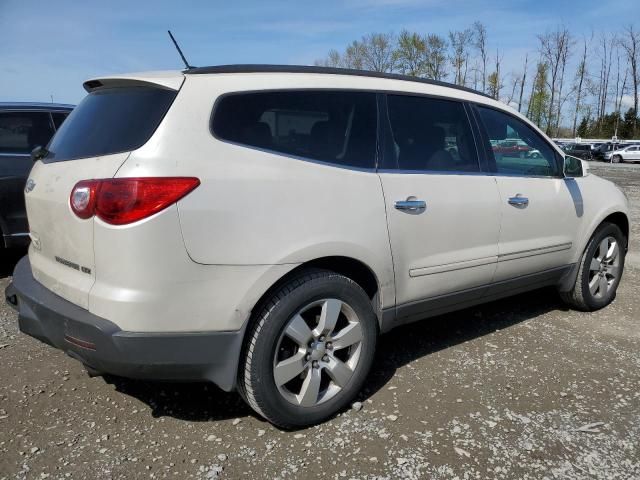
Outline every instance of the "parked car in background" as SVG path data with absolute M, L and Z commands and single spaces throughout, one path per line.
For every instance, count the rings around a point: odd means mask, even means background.
M 32 166 L 31 151 L 38 146 L 46 146 L 53 135 L 73 109 L 73 105 L 46 103 L 0 103 L 0 233 L 1 237 L 0 248 L 27 245 L 29 241 L 27 219 L 24 198 L 25 183 Z
M 498 142 L 492 146 L 494 152 L 503 155 L 515 155 L 521 158 L 526 157 L 528 153 L 532 150 L 523 140 L 510 138 Z
M 236 389 L 256 412 L 280 427 L 295 428 L 320 422 L 346 407 L 362 389 L 372 366 L 379 334 L 406 323 L 545 286 L 554 286 L 568 305 L 584 312 L 603 308 L 614 299 L 623 271 L 629 228 L 627 200 L 614 184 L 589 173 L 587 162 L 565 155 L 527 118 L 497 100 L 466 88 L 413 77 L 318 67 L 236 65 L 96 78 L 84 84 L 87 94 L 30 172 L 26 203 L 33 240 L 28 253 L 17 265 L 4 297 L 18 310 L 20 330 L 66 352 L 94 373 L 109 373 L 135 378 L 213 382 L 226 391 Z M 512 138 L 537 156 L 522 158 L 520 149 L 499 147 Z
M 563 150 L 569 155 L 586 160 L 592 160 L 593 154 L 594 145 L 585 143 L 575 143 L 566 146 Z
M 600 145 L 592 151 L 594 161 L 595 160 L 602 161 L 610 161 L 610 156 L 607 160 L 605 157 L 605 154 L 623 148 L 627 145 L 621 143 L 615 142 L 607 142 Z
M 608 152 L 604 154 L 605 161 L 610 161 L 611 163 L 634 162 L 640 162 L 640 145 L 630 145 L 619 149 Z

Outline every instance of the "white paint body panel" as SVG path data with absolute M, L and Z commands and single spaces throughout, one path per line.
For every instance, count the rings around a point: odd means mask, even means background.
M 515 176 L 498 176 L 496 179 L 499 191 L 502 221 L 499 242 L 499 262 L 494 281 L 500 281 L 542 271 L 571 263 L 576 233 L 583 216 L 583 202 L 576 179 L 544 178 L 530 178 Z M 524 208 L 518 208 L 508 203 L 509 198 L 518 194 L 529 199 L 529 204 Z
M 498 237 L 500 229 L 500 209 L 497 189 L 494 177 L 479 175 L 447 175 L 425 174 L 381 173 L 387 206 L 387 211 L 396 277 L 396 293 L 398 305 L 479 286 L 490 283 L 495 271 L 498 253 Z M 411 196 L 426 202 L 426 210 L 416 213 L 410 213 L 394 209 L 395 202 L 405 200 Z
M 354 170 L 290 157 L 219 141 L 209 131 L 210 116 L 216 99 L 224 93 L 268 89 L 349 89 L 419 93 L 473 101 L 517 113 L 495 101 L 463 90 L 400 80 L 327 74 L 263 73 L 185 75 L 179 72 L 112 76 L 99 81 L 112 85 L 134 82 L 154 83 L 181 91 L 159 127 L 147 143 L 128 155 L 36 165 L 32 173 L 38 188 L 27 195 L 27 206 L 32 232 L 42 240 L 42 251 L 29 250 L 35 278 L 52 291 L 129 331 L 158 332 L 239 330 L 246 322 L 258 299 L 282 277 L 302 263 L 327 256 L 345 256 L 361 261 L 373 271 L 379 284 L 381 306 L 385 308 L 479 286 L 495 280 L 577 261 L 595 227 L 610 213 L 627 211 L 626 201 L 617 187 L 593 175 L 572 180 L 581 194 L 583 213 L 577 217 L 575 204 L 564 179 L 512 179 L 488 175 L 412 175 Z M 79 220 L 70 212 L 67 198 L 77 180 L 113 176 L 197 176 L 202 185 L 176 204 L 141 222 L 115 227 L 95 219 Z M 514 251 L 570 242 L 572 248 L 527 260 L 513 259 L 501 266 L 499 256 Z M 422 215 L 409 215 L 393 209 L 393 203 L 413 195 L 427 202 L 427 209 Z M 532 201 L 529 209 L 518 211 L 506 204 L 505 195 L 527 193 Z M 92 269 L 91 275 L 82 274 L 53 260 L 57 255 Z

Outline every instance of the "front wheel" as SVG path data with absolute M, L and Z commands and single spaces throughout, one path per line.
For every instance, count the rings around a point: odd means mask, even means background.
M 274 424 L 284 428 L 297 428 L 316 424 L 334 415 L 348 404 L 360 391 L 372 364 L 377 336 L 377 318 L 369 298 L 360 286 L 345 276 L 325 270 L 310 270 L 288 281 L 266 301 L 251 323 L 244 352 L 244 364 L 240 371 L 239 388 L 241 395 L 254 410 Z
M 619 155 L 614 155 L 612 158 L 612 163 L 622 163 L 622 157 Z
M 624 267 L 626 248 L 626 238 L 618 226 L 611 223 L 603 223 L 592 236 L 584 252 L 573 288 L 568 292 L 561 292 L 562 299 L 571 307 L 584 311 L 593 311 L 605 307 L 614 300 Z

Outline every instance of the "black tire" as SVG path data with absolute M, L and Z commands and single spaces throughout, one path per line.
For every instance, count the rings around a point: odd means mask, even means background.
M 623 160 L 621 156 L 619 155 L 614 155 L 612 158 L 612 163 L 623 163 Z
M 370 299 L 359 285 L 345 276 L 326 270 L 313 269 L 305 271 L 282 284 L 255 312 L 247 332 L 239 374 L 239 392 L 244 399 L 256 412 L 275 425 L 288 429 L 299 428 L 316 424 L 336 414 L 353 400 L 360 391 L 372 365 L 378 332 L 377 317 Z M 294 316 L 308 305 L 336 298 L 350 308 L 360 322 L 362 336 L 359 345 L 359 356 L 350 378 L 340 390 L 327 400 L 312 406 L 297 405 L 288 400 L 276 384 L 274 376 L 275 364 L 285 330 Z M 290 381 L 305 381 L 297 379 L 310 374 L 309 369 Z M 301 352 L 302 348 L 296 345 L 296 349 Z M 327 376 L 327 372 L 318 374 Z
M 575 309 L 582 311 L 594 311 L 602 308 L 610 304 L 615 298 L 618 286 L 623 273 L 627 242 L 627 240 L 623 233 L 617 225 L 611 223 L 605 222 L 598 227 L 592 236 L 583 254 L 575 282 L 571 290 L 567 292 L 560 292 L 560 296 L 566 304 Z M 608 291 L 599 297 L 592 293 L 589 287 L 589 283 L 593 276 L 591 268 L 591 263 L 599 248 L 602 241 L 608 237 L 613 237 L 619 246 L 619 259 L 618 272 L 615 278 L 612 280 Z

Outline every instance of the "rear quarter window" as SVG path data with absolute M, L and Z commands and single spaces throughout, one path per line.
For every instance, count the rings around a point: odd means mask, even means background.
M 48 147 L 49 153 L 44 162 L 53 162 L 106 155 L 134 150 L 146 143 L 159 125 L 177 95 L 177 91 L 152 87 L 103 88 L 88 94 L 61 125 Z
M 346 166 L 361 168 L 375 168 L 376 150 L 377 110 L 375 93 L 340 91 L 270 91 L 253 93 L 235 93 L 224 96 L 216 103 L 211 121 L 211 132 L 219 139 L 250 147 Z

